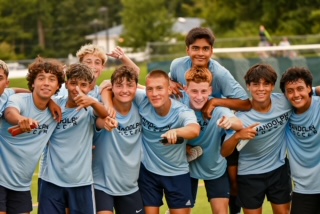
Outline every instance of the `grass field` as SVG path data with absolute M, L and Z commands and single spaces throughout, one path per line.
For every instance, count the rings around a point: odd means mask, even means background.
M 192 212 L 192 214 L 209 214 L 211 213 L 211 209 L 209 203 L 208 203 L 206 194 L 205 189 L 200 182 L 196 205 Z M 33 178 L 32 187 L 32 195 L 34 207 L 32 214 L 36 214 L 37 212 L 37 186 L 38 172 L 36 171 Z M 21 79 L 10 79 L 10 87 L 12 87 L 27 88 L 27 84 L 25 79 L 23 78 Z M 147 73 L 147 70 L 145 65 L 141 66 L 140 65 L 141 71 L 139 83 L 144 85 L 145 83 L 145 77 Z M 98 81 L 98 85 L 99 83 L 106 79 L 110 79 L 110 78 L 112 71 L 107 71 L 102 74 Z M 265 203 L 263 209 L 263 213 L 266 214 L 271 214 L 272 212 L 271 207 L 269 203 Z M 167 209 L 168 209 L 165 203 L 161 208 L 161 214 L 164 214 Z

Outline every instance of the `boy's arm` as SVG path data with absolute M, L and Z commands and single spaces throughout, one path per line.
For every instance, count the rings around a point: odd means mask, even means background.
M 112 99 L 113 95 L 111 89 L 105 88 L 103 90 L 102 88 L 101 95 L 101 100 L 108 113 L 108 116 L 112 118 L 115 118 L 116 116 L 116 110 L 114 108 Z
M 22 88 L 12 88 L 15 92 L 16 93 L 30 93 L 30 90 Z
M 161 135 L 161 137 L 166 138 L 170 144 L 174 144 L 177 142 L 177 138 L 180 137 L 189 140 L 193 139 L 199 136 L 200 134 L 200 128 L 199 124 L 195 123 L 192 123 L 180 128 L 174 129 L 172 129 Z
M 203 115 L 204 113 L 205 118 L 211 118 L 212 114 L 212 110 L 213 111 L 215 107 L 219 106 L 228 108 L 232 110 L 241 111 L 249 111 L 251 108 L 251 103 L 249 99 L 245 100 L 238 99 L 224 98 L 214 98 L 210 100 L 209 100 L 202 109 Z
M 117 59 L 121 60 L 123 64 L 134 69 L 137 73 L 139 76 L 140 72 L 140 68 L 126 55 L 121 47 L 117 46 L 111 53 L 107 53 L 107 55 Z
M 240 141 L 241 140 L 250 140 L 255 138 L 257 133 L 256 129 L 253 127 L 255 127 L 259 124 L 254 124 L 250 126 L 242 129 L 234 133 L 228 140 L 224 141 L 221 147 L 221 155 L 224 157 L 231 155 L 237 145 Z
M 218 126 L 222 128 L 228 130 L 226 129 L 231 129 L 237 131 L 242 129 L 243 127 L 243 125 L 242 121 L 238 118 L 234 116 L 230 117 L 224 116 L 217 122 L 218 124 Z
M 8 123 L 9 123 L 12 125 L 18 125 L 23 132 L 28 132 L 32 130 L 31 125 L 35 125 L 36 128 L 38 126 L 38 122 L 30 118 L 25 117 L 21 115 L 18 109 L 13 107 L 9 107 L 7 108 L 6 108 L 4 116 Z

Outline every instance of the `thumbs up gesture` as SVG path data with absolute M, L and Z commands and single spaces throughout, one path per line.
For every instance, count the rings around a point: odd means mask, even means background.
M 80 90 L 79 86 L 76 86 L 76 91 L 77 89 L 78 94 L 74 99 L 75 102 L 78 106 L 77 110 L 80 111 L 83 107 L 86 111 L 86 107 L 91 106 L 93 103 L 93 98 L 90 97 L 85 94 Z

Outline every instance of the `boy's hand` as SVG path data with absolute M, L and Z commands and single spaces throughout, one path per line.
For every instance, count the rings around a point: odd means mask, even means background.
M 109 131 L 112 131 L 113 129 L 118 127 L 118 121 L 115 119 L 108 116 L 108 117 L 105 118 L 104 128 Z
M 117 59 L 122 59 L 125 54 L 123 50 L 123 49 L 118 46 L 110 53 L 107 53 L 107 56 L 110 56 Z
M 86 107 L 91 106 L 93 102 L 93 98 L 90 97 L 83 93 L 77 85 L 76 87 L 76 91 L 77 89 L 78 94 L 74 99 L 75 102 L 78 106 L 77 110 L 79 111 L 83 108 L 87 109 L 86 108 Z
M 216 105 L 214 102 L 215 102 L 215 99 L 210 99 L 212 100 L 208 100 L 202 109 L 203 110 L 201 110 L 205 119 L 211 119 L 213 110 L 215 109 Z
M 250 140 L 255 138 L 257 134 L 256 127 L 259 126 L 259 123 L 256 123 L 254 124 L 242 129 L 241 130 L 236 132 L 236 134 L 238 138 L 238 139 L 243 140 Z
M 169 83 L 170 85 L 170 87 L 172 91 L 172 95 L 176 97 L 177 98 L 182 98 L 183 96 L 181 92 L 182 89 L 183 91 L 183 87 L 181 83 L 179 83 L 175 82 L 170 79 Z
M 20 128 L 22 132 L 30 132 L 33 128 L 33 127 L 37 128 L 38 126 L 38 121 L 34 120 L 30 118 L 27 118 L 22 116 L 18 121 L 18 125 Z
M 218 120 L 217 121 L 217 125 L 221 128 L 225 129 L 229 129 L 231 126 L 232 125 L 228 117 L 224 116 L 222 117 Z

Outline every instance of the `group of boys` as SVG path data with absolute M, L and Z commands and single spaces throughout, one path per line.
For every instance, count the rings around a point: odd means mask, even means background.
M 97 50 L 84 47 L 79 51 L 79 63 L 70 66 L 66 72 L 66 82 L 67 96 L 52 97 L 60 88 L 64 80 L 63 66 L 60 62 L 39 58 L 30 66 L 27 78 L 31 94 L 13 94 L 12 89 L 5 89 L 1 96 L 1 113 L 5 119 L 1 119 L 0 169 L 4 176 L 0 177 L 0 213 L 28 213 L 32 210 L 30 191 L 31 178 L 41 153 L 43 152 L 39 208 L 40 213 L 71 213 L 98 213 L 102 214 L 119 213 L 136 213 L 159 214 L 164 194 L 171 214 L 189 214 L 195 203 L 199 179 L 204 180 L 207 196 L 213 213 L 228 213 L 230 193 L 237 195 L 237 204 L 242 207 L 245 213 L 262 213 L 262 206 L 265 195 L 271 203 L 274 213 L 289 213 L 291 197 L 291 177 L 294 184 L 291 213 L 319 213 L 320 184 L 317 178 L 320 173 L 320 147 L 316 143 L 320 138 L 318 130 L 320 119 L 318 97 L 312 95 L 312 74 L 304 68 L 291 68 L 282 77 L 280 86 L 284 94 L 272 94 L 277 77 L 273 67 L 266 65 L 257 65 L 250 68 L 244 79 L 253 99 L 250 103 L 247 93 L 224 67 L 211 58 L 215 39 L 211 31 L 205 28 L 194 28 L 186 35 L 187 57 L 177 58 L 171 63 L 170 76 L 162 70 L 154 70 L 147 75 L 145 90 L 138 89 L 139 68 L 123 54 L 122 49 L 118 48 L 110 55 L 122 60 L 125 65 L 116 69 L 111 78 L 111 90 L 99 90 L 95 84 L 107 57 Z M 188 163 L 186 155 L 187 144 L 191 147 L 201 146 L 203 155 Z M 56 122 L 47 107 L 56 103 L 62 108 L 62 121 Z M 225 158 L 233 153 L 241 140 L 251 140 L 236 156 L 236 161 L 229 159 L 228 164 Z M 0 86 L 7 87 L 8 70 L 2 62 L 0 69 Z M 6 130 L 13 125 L 18 125 L 23 134 L 14 137 Z M 233 205 L 229 212 L 236 213 L 241 211 Z M 238 180 L 237 185 L 230 183 L 231 179 Z M 286 158 L 287 150 L 292 174 Z M 228 168 L 235 168 L 238 175 L 233 173 Z M 234 114 L 230 109 L 240 111 Z M 177 99 L 170 95 L 181 97 Z

